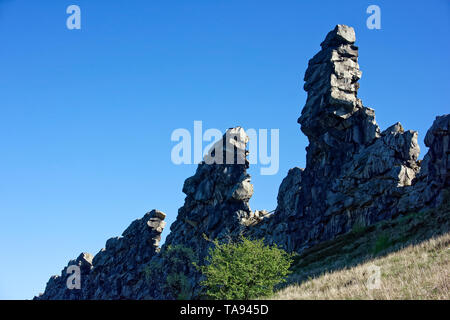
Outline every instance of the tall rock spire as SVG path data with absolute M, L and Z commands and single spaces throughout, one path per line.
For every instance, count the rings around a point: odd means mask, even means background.
M 152 280 L 150 286 L 154 297 L 168 299 L 177 299 L 170 290 L 166 290 L 166 283 L 173 273 L 181 274 L 189 280 L 183 298 L 191 298 L 200 294 L 199 280 L 201 276 L 193 266 L 191 261 L 179 267 L 170 257 L 170 248 L 177 248 L 182 252 L 191 252 L 195 259 L 203 262 L 209 250 L 213 245 L 213 239 L 221 242 L 236 239 L 244 232 L 248 221 L 252 215 L 249 205 L 249 201 L 253 193 L 253 187 L 250 181 L 250 176 L 247 172 L 248 165 L 246 145 L 249 139 L 243 128 L 235 127 L 227 130 L 222 139 L 214 145 L 198 166 L 195 174 L 184 182 L 183 191 L 186 195 L 184 205 L 179 209 L 176 220 L 170 227 L 171 233 L 167 236 L 166 241 L 161 250 L 162 254 L 154 258 L 152 263 L 163 267 L 157 279 Z M 186 258 L 184 253 L 180 253 L 178 260 Z
M 380 220 L 395 216 L 398 212 L 396 205 L 402 187 L 410 185 L 418 171 L 418 156 L 417 131 L 404 130 L 399 122 L 381 132 L 375 120 L 375 110 L 364 106 L 357 94 L 362 73 L 358 64 L 358 47 L 354 45 L 356 38 L 353 28 L 343 25 L 337 25 L 325 38 L 321 45 L 321 50 L 309 61 L 305 76 L 304 88 L 307 93 L 307 100 L 298 121 L 304 134 L 308 137 L 306 169 L 295 168 L 291 169 L 279 188 L 277 209 L 274 215 L 256 227 L 252 233 L 277 243 L 291 250 L 302 250 L 319 242 L 330 239 L 351 229 L 354 224 L 368 225 Z
M 370 143 L 379 136 L 379 128 L 375 121 L 375 115 L 373 110 L 363 106 L 362 101 L 356 96 L 359 85 L 358 81 L 361 77 L 362 73 L 359 68 L 358 61 L 358 48 L 354 44 L 356 38 L 353 28 L 343 25 L 337 25 L 326 37 L 321 45 L 322 50 L 310 60 L 304 78 L 305 82 L 304 87 L 308 94 L 306 103 L 298 120 L 301 125 L 301 129 L 309 139 L 310 143 L 308 149 L 307 166 L 317 170 L 325 164 L 328 166 L 337 161 L 343 162 L 347 157 L 352 155 L 359 147 Z M 331 172 L 323 172 L 328 176 Z
M 167 245 L 182 244 L 193 249 L 202 257 L 206 254 L 210 243 L 204 238 L 224 240 L 233 235 L 237 234 L 245 227 L 244 222 L 251 214 L 249 201 L 253 193 L 253 187 L 250 181 L 250 176 L 247 172 L 248 165 L 246 145 L 248 141 L 248 137 L 242 127 L 228 129 L 221 140 L 212 148 L 203 161 L 199 164 L 195 175 L 185 180 L 183 191 L 186 195 L 185 204 L 179 209 L 177 219 L 171 226 L 171 232 L 166 241 Z M 214 151 L 223 153 L 223 157 L 215 157 Z M 218 162 L 213 159 L 220 159 Z

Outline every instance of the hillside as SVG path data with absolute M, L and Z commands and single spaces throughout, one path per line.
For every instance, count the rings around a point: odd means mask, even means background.
M 271 299 L 450 299 L 450 219 L 449 194 L 447 190 L 445 202 L 438 209 L 411 214 L 389 221 L 385 221 L 366 228 L 355 226 L 351 233 L 339 237 L 334 240 L 316 246 L 306 251 L 297 257 L 293 273 L 289 279 L 290 284 L 277 292 Z M 367 289 L 371 269 L 374 265 L 381 268 L 380 288 L 371 290 Z

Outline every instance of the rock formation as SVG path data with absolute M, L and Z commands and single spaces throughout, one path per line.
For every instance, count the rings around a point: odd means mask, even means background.
M 420 209 L 432 204 L 439 190 L 449 186 L 444 177 L 448 172 L 448 145 L 448 127 L 449 115 L 439 118 L 427 134 L 426 143 L 430 150 L 425 157 L 424 164 L 431 169 L 435 176 L 424 173 L 427 187 L 437 180 L 441 181 L 419 206 L 399 206 L 400 203 L 417 201 L 417 197 L 425 187 L 408 187 L 417 182 L 416 176 L 421 168 L 418 159 L 420 150 L 417 141 L 417 131 L 405 131 L 399 122 L 381 132 L 376 122 L 374 110 L 364 106 L 357 97 L 358 81 L 362 75 L 358 63 L 358 48 L 354 45 L 355 37 L 353 28 L 338 24 L 321 44 L 322 50 L 310 60 L 306 71 L 304 88 L 309 95 L 298 121 L 308 140 L 306 169 L 292 168 L 280 186 L 276 213 L 249 233 L 257 237 L 262 236 L 291 250 L 301 251 L 319 242 L 332 239 L 337 235 L 350 231 L 354 225 L 366 226 L 383 219 L 389 219 L 407 211 L 411 208 Z
M 166 250 L 171 246 L 181 245 L 191 249 L 199 260 L 204 258 L 212 244 L 212 240 L 224 241 L 235 238 L 244 233 L 248 221 L 253 214 L 248 203 L 253 193 L 253 187 L 246 171 L 248 167 L 246 146 L 249 138 L 241 127 L 228 129 L 222 140 L 213 147 L 203 162 L 199 164 L 195 175 L 185 180 L 183 191 L 186 195 L 185 203 L 179 210 L 176 221 L 171 225 L 171 232 L 168 236 L 162 250 Z M 102 250 L 92 259 L 71 261 L 69 265 L 77 263 L 84 267 L 81 274 L 83 282 L 80 290 L 69 290 L 66 286 L 68 275 L 65 268 L 60 276 L 54 276 L 49 280 L 44 294 L 37 298 L 42 299 L 158 299 L 177 298 L 164 290 L 164 283 L 169 275 L 169 271 L 173 272 L 173 262 L 162 255 L 157 255 L 160 235 L 165 225 L 165 214 L 157 210 L 153 210 L 142 218 L 135 221 L 124 231 L 122 237 L 112 238 L 106 242 L 106 248 Z M 191 290 L 198 292 L 198 281 L 200 276 L 194 267 L 187 264 L 179 271 L 192 282 Z M 145 273 L 148 266 L 162 266 L 157 275 L 149 280 Z
M 245 231 L 246 223 L 250 218 L 252 213 L 248 202 L 253 193 L 253 187 L 250 181 L 250 176 L 246 171 L 249 165 L 246 157 L 248 152 L 246 148 L 248 137 L 242 127 L 228 129 L 222 140 L 215 144 L 204 160 L 199 164 L 195 175 L 185 180 L 182 191 L 186 194 L 185 203 L 178 211 L 177 219 L 170 227 L 171 232 L 166 239 L 163 250 L 171 246 L 182 246 L 191 249 L 198 260 L 202 261 L 208 253 L 208 249 L 213 245 L 212 240 L 225 241 L 239 237 Z M 200 275 L 193 266 L 183 266 L 181 270 L 174 270 L 171 262 L 163 257 L 159 261 L 157 256 L 153 262 L 164 266 L 158 280 L 167 279 L 169 272 L 181 273 L 191 281 L 190 287 L 193 293 L 189 294 L 189 298 L 196 295 L 199 290 L 198 284 Z M 177 298 L 160 290 L 165 285 L 157 281 L 151 281 L 153 296 L 157 298 Z
M 81 253 L 77 259 L 69 261 L 68 265 L 61 271 L 61 276 L 55 275 L 51 277 L 47 283 L 46 288 L 44 293 L 34 298 L 45 300 L 49 299 L 56 300 L 79 300 L 84 298 L 84 294 L 83 290 L 75 289 L 69 289 L 67 283 L 68 279 L 72 272 L 68 273 L 68 268 L 71 266 L 78 266 L 80 269 L 80 273 L 82 276 L 80 278 L 80 289 L 85 288 L 88 280 L 89 279 L 83 275 L 87 275 L 91 272 L 92 266 L 92 262 L 93 256 L 88 253 Z
M 430 207 L 434 207 L 444 202 L 445 191 L 450 192 L 449 188 L 450 184 L 450 115 L 438 116 L 431 127 L 426 134 L 424 142 L 429 149 L 420 166 L 421 168 L 413 182 L 413 187 L 404 189 L 404 193 L 399 201 L 398 206 L 399 212 L 404 213 L 410 211 L 419 211 L 424 208 Z
M 244 232 L 245 225 L 243 221 L 249 219 L 251 212 L 248 202 L 253 194 L 253 187 L 250 181 L 250 177 L 246 170 L 248 166 L 246 146 L 248 138 L 243 128 L 237 127 L 227 131 L 223 138 L 219 143 L 223 145 L 223 157 L 216 161 L 208 154 L 203 162 L 199 164 L 195 175 L 189 178 L 184 182 L 183 191 L 186 195 L 184 206 L 179 209 L 177 218 L 170 228 L 171 232 L 166 239 L 166 245 L 182 244 L 191 248 L 202 258 L 206 255 L 210 242 L 204 239 L 216 239 L 220 241 L 225 240 L 229 237 L 238 235 Z M 226 146 L 230 136 L 236 137 L 236 140 L 239 144 L 235 152 Z M 228 165 L 226 160 L 227 156 L 233 160 Z M 205 162 L 210 160 L 211 164 Z
M 197 298 L 201 296 L 199 286 L 200 274 L 188 263 L 175 263 L 167 253 L 174 247 L 184 248 L 202 262 L 214 240 L 223 241 L 243 235 L 256 238 L 264 238 L 269 243 L 276 243 L 291 251 L 301 251 L 323 241 L 333 239 L 357 226 L 365 226 L 406 213 L 436 207 L 444 202 L 444 194 L 450 190 L 450 115 L 438 116 L 424 138 L 429 150 L 422 162 L 418 161 L 419 151 L 417 131 L 406 130 L 397 122 L 382 132 L 376 123 L 374 110 L 365 106 L 357 96 L 361 74 L 358 63 L 358 49 L 355 45 L 355 32 L 350 26 L 338 25 L 325 38 L 318 53 L 310 60 L 306 71 L 304 88 L 308 94 L 306 103 L 298 120 L 302 131 L 308 138 L 306 169 L 292 168 L 280 185 L 275 213 L 270 215 L 265 211 L 251 211 L 248 202 L 254 191 L 247 170 L 248 166 L 246 146 L 249 139 L 241 127 L 229 129 L 220 142 L 216 143 L 192 176 L 185 181 L 183 188 L 186 197 L 163 247 L 159 251 L 158 244 L 164 224 L 164 213 L 154 210 L 132 223 L 121 237 L 109 239 L 104 248 L 94 257 L 84 253 L 68 264 L 80 266 L 82 276 L 81 289 L 68 289 L 66 283 L 68 276 L 66 267 L 60 276 L 53 276 L 47 284 L 45 292 L 35 299 L 171 299 L 178 298 L 166 288 L 173 271 L 185 281 L 189 292 L 182 297 Z
M 68 266 L 75 265 L 80 266 L 81 289 L 68 289 L 66 284 L 69 276 L 73 273 L 67 273 L 67 267 L 62 271 L 61 276 L 52 276 L 47 284 L 45 292 L 37 298 L 42 299 L 139 299 L 150 298 L 145 273 L 145 267 L 159 251 L 158 247 L 161 233 L 165 225 L 163 211 L 154 210 L 145 214 L 143 218 L 136 220 L 123 232 L 122 236 L 109 239 L 106 243 L 106 247 L 93 257 L 87 253 L 83 253 L 75 260 L 69 261 Z

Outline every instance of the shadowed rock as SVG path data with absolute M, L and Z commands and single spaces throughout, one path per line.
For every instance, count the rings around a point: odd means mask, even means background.
M 77 264 L 80 268 L 81 289 L 69 289 L 66 283 L 68 278 L 67 267 L 62 271 L 61 276 L 52 276 L 48 282 L 44 293 L 35 299 L 49 300 L 67 299 L 138 299 L 149 298 L 149 290 L 145 277 L 144 271 L 146 265 L 159 250 L 158 246 L 162 231 L 165 225 L 163 211 L 154 210 L 145 214 L 143 218 L 135 220 L 123 233 L 121 237 L 115 237 L 108 240 L 104 249 L 94 256 L 83 252 L 75 261 L 69 262 L 68 266 Z
M 356 39 L 353 28 L 339 24 L 321 44 L 322 49 L 310 60 L 306 71 L 304 88 L 308 93 L 306 102 L 298 122 L 308 139 L 306 169 L 295 168 L 290 170 L 280 186 L 276 213 L 250 230 L 247 234 L 257 237 L 265 237 L 268 242 L 277 243 L 290 250 L 301 251 L 320 242 L 331 239 L 352 229 L 353 225 L 368 226 L 380 220 L 392 218 L 412 207 L 409 198 L 421 204 L 421 208 L 430 204 L 438 192 L 431 192 L 426 200 L 421 201 L 407 194 L 417 189 L 416 194 L 420 194 L 425 189 L 412 186 L 420 169 L 418 160 L 419 150 L 416 131 L 406 130 L 398 122 L 382 132 L 376 123 L 374 110 L 365 106 L 357 96 L 361 74 L 358 63 L 358 49 L 354 44 Z M 442 181 L 448 179 L 448 168 L 442 159 L 445 151 L 442 145 L 448 144 L 448 126 L 446 120 L 439 118 L 427 134 L 426 143 L 430 150 L 424 160 L 425 171 L 430 171 L 424 183 L 429 189 L 436 179 L 441 181 L 437 189 L 445 187 Z
M 249 139 L 242 127 L 228 129 L 222 140 L 217 143 L 199 165 L 195 174 L 184 182 L 183 191 L 186 195 L 184 206 L 179 209 L 177 219 L 171 226 L 171 231 L 166 240 L 166 245 L 175 245 L 180 244 L 192 248 L 202 259 L 206 254 L 210 244 L 205 238 L 223 240 L 228 237 L 236 235 L 243 231 L 244 225 L 242 221 L 250 216 L 251 210 L 248 203 L 253 193 L 253 187 L 250 181 L 250 175 L 246 172 L 248 165 L 246 145 Z M 222 160 L 217 163 L 211 161 L 211 154 L 214 150 L 223 153 Z M 225 161 L 227 157 L 233 161 Z M 207 159 L 212 164 L 206 164 Z M 235 142 L 230 144 L 230 139 Z M 218 149 L 217 145 L 223 147 Z
M 355 227 L 363 227 L 401 214 L 439 207 L 442 212 L 449 211 L 448 197 L 450 193 L 450 115 L 438 116 L 424 138 L 429 150 L 422 162 L 418 161 L 419 151 L 417 131 L 405 130 L 398 121 L 382 132 L 376 123 L 374 110 L 364 105 L 357 95 L 361 73 L 358 63 L 358 48 L 354 45 L 356 38 L 353 28 L 338 24 L 321 43 L 321 50 L 310 60 L 304 76 L 307 99 L 298 121 L 302 131 L 308 138 L 306 168 L 291 168 L 279 187 L 276 212 L 272 215 L 264 210 L 251 211 L 249 204 L 253 189 L 247 169 L 247 136 L 241 127 L 231 128 L 211 149 L 197 168 L 195 174 L 184 182 L 183 189 L 186 197 L 163 247 L 159 250 L 160 235 L 165 225 L 165 214 L 155 209 L 132 223 L 120 237 L 109 239 L 104 248 L 94 257 L 84 253 L 69 263 L 59 276 L 51 277 L 44 293 L 35 299 L 173 299 L 179 297 L 164 289 L 167 285 L 171 270 L 184 280 L 189 290 L 185 298 L 198 298 L 200 276 L 190 261 L 184 263 L 175 262 L 163 254 L 171 247 L 186 247 L 202 262 L 212 244 L 212 240 L 225 241 L 236 238 L 242 234 L 280 245 L 289 250 L 302 251 L 326 240 L 331 240 Z M 81 271 L 81 289 L 67 289 L 67 267 L 77 265 Z M 145 275 L 149 268 L 153 277 L 149 280 Z

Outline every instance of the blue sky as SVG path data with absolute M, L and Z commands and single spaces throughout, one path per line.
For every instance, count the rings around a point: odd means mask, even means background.
M 224 129 L 238 125 L 248 128 L 280 128 L 280 169 L 277 175 L 261 176 L 257 165 L 250 169 L 255 192 L 250 204 L 253 209 L 275 209 L 278 186 L 290 167 L 304 166 L 307 141 L 296 122 L 306 98 L 303 87 L 303 75 L 309 59 L 319 50 L 326 33 L 339 23 L 354 26 L 361 55 L 359 61 L 363 73 L 359 95 L 365 105 L 376 109 L 377 121 L 382 129 L 400 120 L 406 129 L 418 130 L 422 156 L 426 150 L 423 139 L 435 116 L 449 112 L 450 3 L 446 0 L 414 1 L 211 1 L 40 1 L 0 0 L 0 255 L 0 299 L 28 299 L 43 291 L 47 280 L 81 252 L 96 254 L 110 237 L 119 235 L 134 220 L 154 208 L 167 212 L 167 223 L 173 222 L 185 198 L 181 191 L 184 180 L 195 173 L 195 165 L 173 165 L 169 154 L 175 143 L 170 140 L 171 132 L 179 127 L 193 131 L 193 120 L 202 120 L 204 128 Z M 81 7 L 82 30 L 66 29 L 66 9 L 71 3 Z M 381 30 L 368 30 L 366 7 L 376 3 L 381 9 Z

